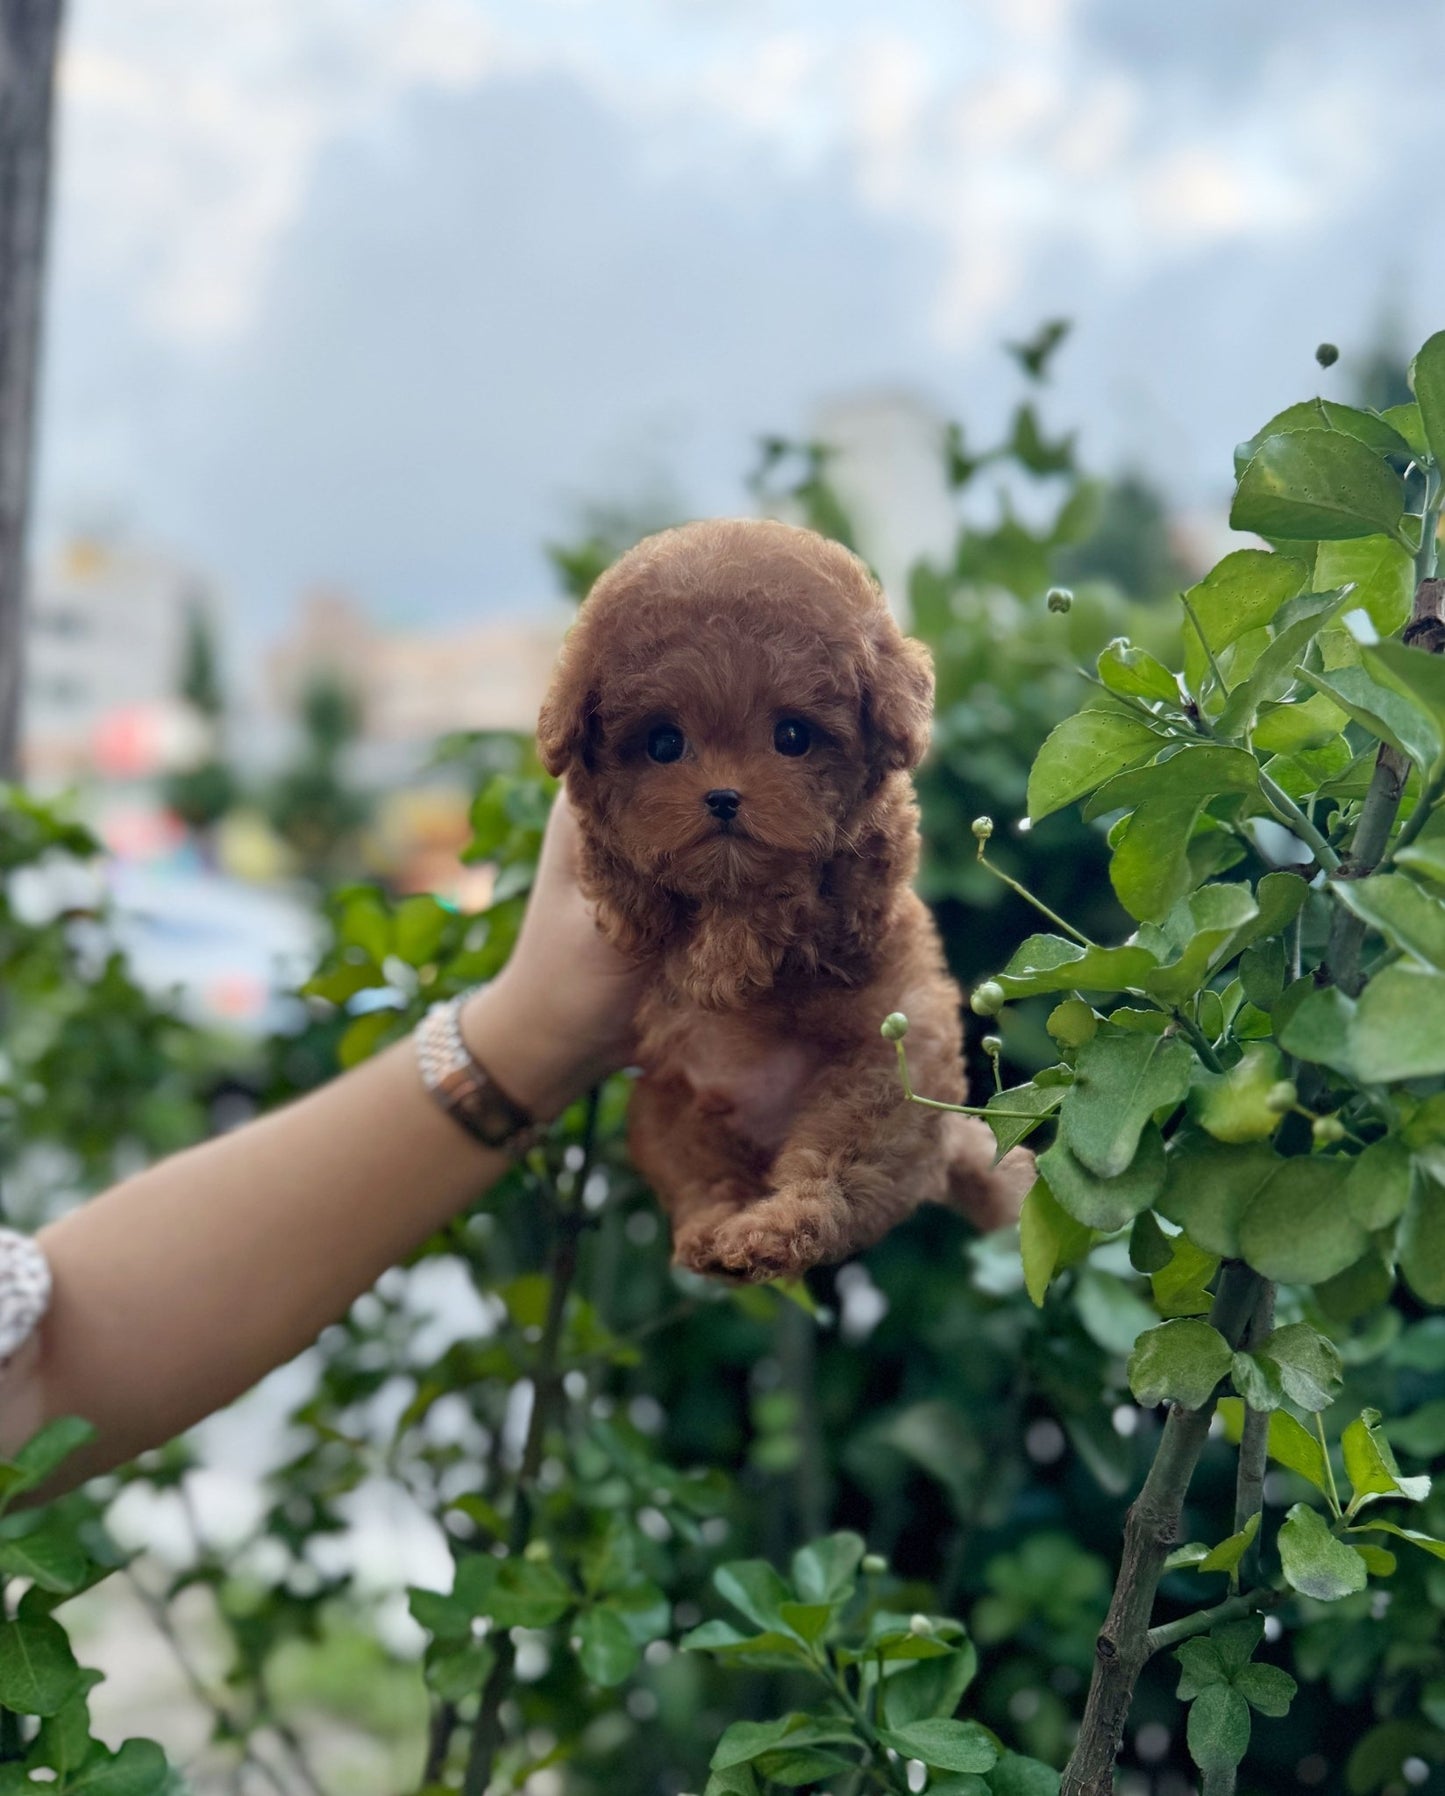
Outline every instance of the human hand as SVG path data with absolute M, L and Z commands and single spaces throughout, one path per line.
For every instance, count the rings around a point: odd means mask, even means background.
M 577 884 L 579 827 L 564 790 L 556 799 L 545 832 L 536 879 L 514 951 L 501 975 L 469 1000 L 461 1015 L 464 1041 L 507 1094 L 539 1118 L 549 1118 L 607 1074 L 626 1064 L 633 1049 L 633 1017 L 648 974 L 646 965 L 627 958 L 609 944 L 597 929 L 593 908 Z

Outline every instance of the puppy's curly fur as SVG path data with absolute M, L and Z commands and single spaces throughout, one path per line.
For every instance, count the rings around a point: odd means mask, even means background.
M 932 917 L 910 887 L 920 845 L 909 773 L 927 748 L 934 681 L 926 649 L 901 635 L 874 580 L 857 556 L 812 532 L 775 522 L 722 519 L 665 531 L 631 549 L 595 585 L 568 640 L 539 724 L 539 750 L 550 772 L 564 774 L 582 833 L 581 879 L 607 936 L 627 953 L 655 955 L 658 970 L 638 1013 L 640 1078 L 629 1115 L 632 1156 L 671 1214 L 676 1261 L 706 1275 L 754 1281 L 794 1275 L 873 1243 L 923 1201 L 950 1202 L 984 1227 L 1012 1220 L 1033 1173 L 1030 1156 L 1019 1150 L 994 1165 L 991 1134 L 981 1122 L 907 1103 L 880 1022 L 893 1009 L 908 1013 L 910 1065 L 921 1091 L 963 1101 L 959 988 L 947 974 Z

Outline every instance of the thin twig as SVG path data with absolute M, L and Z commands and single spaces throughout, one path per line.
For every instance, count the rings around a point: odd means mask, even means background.
M 1267 1442 L 1270 1417 L 1267 1412 L 1257 1410 L 1246 1404 L 1237 1468 L 1234 1528 L 1236 1534 L 1246 1527 L 1253 1516 L 1262 1516 Z M 1255 1312 L 1241 1345 L 1247 1352 L 1268 1338 L 1273 1326 L 1275 1285 L 1266 1280 L 1260 1291 Z M 1257 1533 L 1241 1558 L 1237 1574 L 1240 1584 L 1252 1584 L 1258 1580 L 1261 1542 Z
M 1290 1593 L 1267 1586 L 1259 1586 L 1207 1609 L 1196 1611 L 1173 1622 L 1150 1629 L 1146 1637 L 1147 1652 L 1151 1656 L 1179 1644 L 1187 1639 L 1253 1613 L 1266 1612 L 1284 1602 Z

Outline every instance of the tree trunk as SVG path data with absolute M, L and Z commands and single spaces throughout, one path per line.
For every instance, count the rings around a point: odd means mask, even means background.
M 13 778 L 17 772 L 21 702 L 27 533 L 33 461 L 34 416 L 47 224 L 54 72 L 63 0 L 0 0 L 0 778 Z

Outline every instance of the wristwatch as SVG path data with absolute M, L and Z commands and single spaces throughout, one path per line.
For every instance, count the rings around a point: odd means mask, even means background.
M 474 1138 L 485 1145 L 517 1157 L 532 1148 L 543 1132 L 532 1116 L 508 1096 L 467 1047 L 460 1030 L 459 1014 L 470 993 L 463 993 L 450 1000 L 433 1005 L 415 1032 L 417 1059 L 423 1084 L 440 1107 Z

